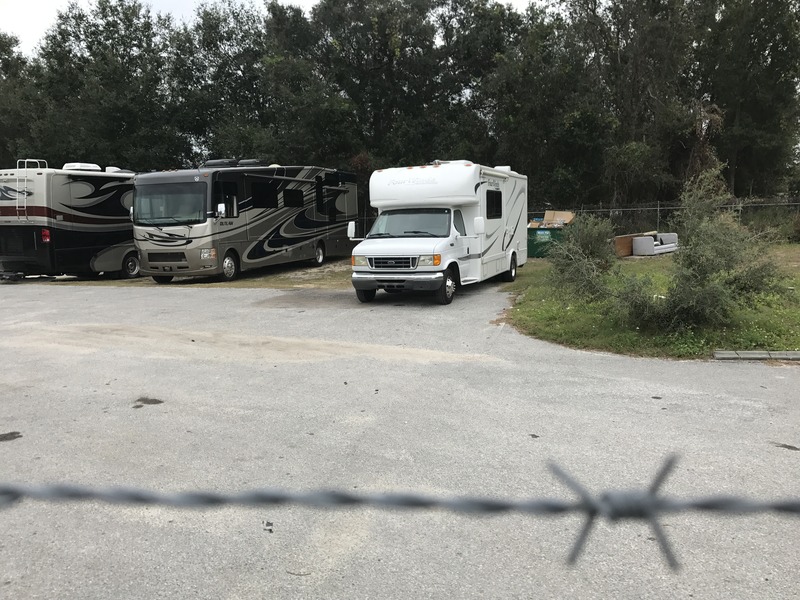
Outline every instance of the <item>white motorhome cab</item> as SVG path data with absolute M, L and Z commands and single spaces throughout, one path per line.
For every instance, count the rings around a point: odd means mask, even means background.
M 129 278 L 139 276 L 139 257 L 133 241 L 132 225 L 128 217 L 133 198 L 133 172 L 111 167 L 104 169 L 92 163 L 67 163 L 60 169 L 49 168 L 45 159 L 20 159 L 15 169 L 0 169 L 0 278 L 16 279 L 26 275 L 49 275 L 72 274 L 82 276 L 95 276 L 102 272 Z
M 527 178 L 506 167 L 487 167 L 463 161 L 437 161 L 429 165 L 378 170 L 370 177 L 370 203 L 380 213 L 365 239 L 354 248 L 352 255 L 352 283 L 360 302 L 371 302 L 380 288 L 389 292 L 409 290 L 431 290 L 440 304 L 450 304 L 459 286 L 479 282 L 500 274 L 506 281 L 514 281 L 518 267 L 527 261 Z M 352 239 L 355 234 L 355 223 L 349 223 L 348 234 Z

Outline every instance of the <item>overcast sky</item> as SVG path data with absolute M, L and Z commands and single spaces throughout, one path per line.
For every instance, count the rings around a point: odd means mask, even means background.
M 0 31 L 13 34 L 20 40 L 20 48 L 23 53 L 30 55 L 43 37 L 46 31 L 54 24 L 57 12 L 65 10 L 71 0 L 0 0 Z M 172 13 L 176 19 L 191 21 L 194 9 L 201 0 L 145 0 L 151 7 L 153 12 Z M 306 10 L 317 4 L 318 0 L 280 0 L 282 4 L 296 5 Z M 503 0 L 503 4 L 512 4 L 518 12 L 522 12 L 527 8 L 528 0 Z M 91 0 L 77 0 L 80 5 L 88 7 L 92 4 Z M 253 5 L 262 6 L 264 2 L 258 1 Z

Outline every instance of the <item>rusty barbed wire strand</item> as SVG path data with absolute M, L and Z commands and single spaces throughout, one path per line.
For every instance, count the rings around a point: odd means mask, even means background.
M 735 496 L 715 496 L 686 500 L 679 500 L 658 495 L 659 490 L 677 462 L 677 456 L 669 456 L 660 468 L 649 487 L 643 490 L 615 490 L 593 495 L 575 479 L 554 463 L 549 463 L 549 469 L 561 482 L 578 496 L 578 501 L 551 499 L 503 500 L 469 497 L 437 498 L 408 493 L 360 494 L 336 490 L 304 492 L 293 492 L 275 489 L 259 489 L 232 494 L 198 491 L 170 494 L 120 487 L 102 489 L 66 484 L 31 486 L 0 483 L 0 509 L 7 508 L 24 499 L 47 501 L 96 501 L 115 504 L 157 505 L 178 508 L 209 508 L 234 505 L 252 507 L 292 505 L 320 508 L 367 507 L 386 509 L 435 509 L 458 513 L 491 515 L 513 513 L 540 516 L 552 516 L 576 513 L 586 515 L 586 520 L 567 558 L 567 564 L 574 565 L 584 548 L 596 519 L 602 517 L 611 522 L 627 519 L 648 521 L 668 566 L 674 570 L 679 569 L 679 563 L 657 518 L 660 514 L 694 511 L 733 515 L 772 513 L 800 516 L 800 499 L 795 498 L 770 502 L 761 502 Z

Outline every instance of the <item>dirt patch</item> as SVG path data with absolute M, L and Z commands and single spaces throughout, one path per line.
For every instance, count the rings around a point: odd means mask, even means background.
M 403 361 L 418 363 L 489 361 L 499 360 L 488 355 L 451 352 L 374 344 L 324 340 L 311 338 L 287 338 L 268 336 L 244 336 L 219 332 L 213 333 L 138 326 L 84 324 L 83 325 L 9 329 L 0 341 L 0 347 L 66 347 L 87 353 L 94 353 L 112 350 L 123 350 L 137 355 L 187 361 L 209 360 L 271 362 L 311 362 L 336 359 L 346 356 L 359 356 L 375 360 L 394 362 Z

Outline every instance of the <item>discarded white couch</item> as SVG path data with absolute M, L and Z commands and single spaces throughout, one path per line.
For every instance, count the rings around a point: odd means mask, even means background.
M 676 233 L 662 233 L 651 236 L 644 236 L 632 238 L 632 252 L 634 256 L 652 256 L 675 251 L 678 249 L 678 237 Z

